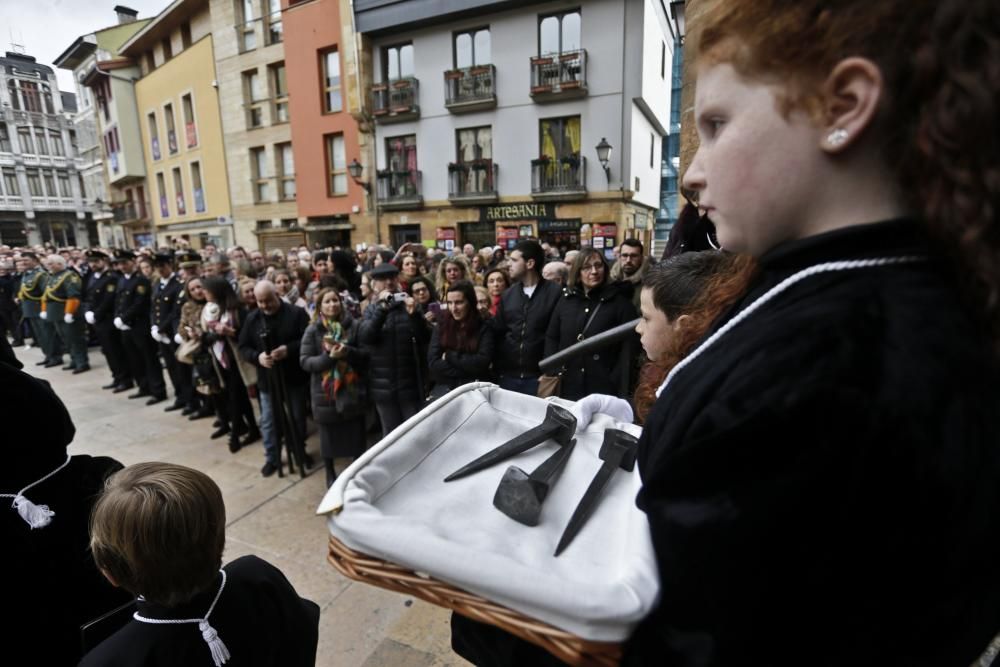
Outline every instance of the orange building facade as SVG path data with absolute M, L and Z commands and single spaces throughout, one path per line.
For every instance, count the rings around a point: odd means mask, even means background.
M 292 137 L 296 173 L 298 214 L 310 244 L 351 246 L 373 240 L 374 232 L 365 224 L 366 194 L 364 188 L 354 182 L 346 169 L 353 159 L 361 159 L 357 123 L 352 115 L 354 100 L 350 99 L 346 64 L 353 63 L 353 41 L 344 39 L 345 32 L 350 35 L 351 15 L 342 13 L 340 0 L 308 0 L 283 7 L 285 34 L 284 43 Z

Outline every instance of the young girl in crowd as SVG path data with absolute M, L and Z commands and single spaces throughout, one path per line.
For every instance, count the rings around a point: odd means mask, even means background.
M 491 327 L 479 314 L 474 286 L 468 281 L 459 281 L 451 285 L 446 294 L 447 310 L 441 313 L 438 325 L 433 331 L 427 355 L 429 369 L 433 385 L 430 395 L 435 398 L 442 396 L 452 389 L 470 382 L 489 379 L 494 347 L 494 341 Z
M 755 257 L 759 270 L 740 299 L 668 375 L 646 420 L 637 458 L 643 484 L 637 502 L 648 518 L 661 581 L 660 601 L 625 647 L 624 665 L 970 665 L 979 658 L 1000 628 L 1000 447 L 1000 372 L 998 362 L 1000 311 L 1000 192 L 997 111 L 1000 101 L 1000 5 L 993 0 L 838 0 L 731 0 L 707 4 L 685 50 L 698 60 L 694 116 L 701 144 L 683 178 L 713 222 L 722 247 Z

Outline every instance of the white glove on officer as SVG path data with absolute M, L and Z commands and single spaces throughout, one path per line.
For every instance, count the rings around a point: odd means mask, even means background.
M 150 329 L 150 334 L 152 338 L 158 342 L 160 342 L 159 330 L 157 325 L 153 325 Z
M 94 311 L 87 311 L 84 315 L 87 323 L 91 325 L 95 325 L 96 321 Z
M 121 317 L 115 317 L 113 321 L 114 326 L 118 329 L 124 331 L 126 326 L 123 321 Z
M 577 401 L 570 411 L 577 418 L 577 432 L 583 431 L 590 423 L 594 414 L 599 413 L 605 414 L 621 422 L 632 423 L 634 419 L 633 410 L 628 402 L 618 397 L 601 394 L 591 394 Z
M 170 345 L 172 341 L 170 337 L 166 335 L 160 335 L 158 339 L 159 341 L 160 342 L 166 345 Z
M 181 345 L 184 341 L 184 340 L 179 333 L 175 333 L 173 340 L 176 344 Z
M 69 313 L 65 313 L 63 318 L 65 323 L 68 324 L 72 324 L 75 320 L 74 315 Z
M 48 314 L 46 311 L 42 311 L 39 313 L 39 317 L 44 320 L 46 320 L 48 316 Z

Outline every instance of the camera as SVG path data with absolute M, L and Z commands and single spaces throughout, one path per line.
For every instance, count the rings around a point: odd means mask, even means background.
M 390 307 L 397 304 L 403 303 L 408 296 L 405 292 L 399 292 L 395 293 L 392 293 L 386 296 L 384 300 L 387 307 Z

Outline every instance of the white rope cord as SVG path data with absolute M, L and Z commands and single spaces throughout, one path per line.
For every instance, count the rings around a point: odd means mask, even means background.
M 656 392 L 657 398 L 661 395 L 675 376 L 727 333 L 749 317 L 760 308 L 793 285 L 811 276 L 825 273 L 918 262 L 927 259 L 919 256 L 903 256 L 899 257 L 887 257 L 858 260 L 840 261 L 818 264 L 802 270 L 788 277 L 761 296 L 739 313 L 707 339 L 673 368 Z
M 15 494 L 3 493 L 0 497 L 14 498 L 11 507 L 16 509 L 19 514 L 32 529 L 45 527 L 51 523 L 52 517 L 56 514 L 46 505 L 36 505 L 24 497 L 24 493 L 55 475 L 69 464 L 72 457 L 68 454 L 66 460 L 58 467 L 40 479 L 35 481 L 23 488 Z
M 223 592 L 227 578 L 226 572 L 220 568 L 222 579 L 220 587 L 206 614 L 203 618 L 183 619 L 157 619 L 145 617 L 136 612 L 133 614 L 133 618 L 138 621 L 151 624 L 182 624 L 197 623 L 203 639 L 208 644 L 215 666 L 220 667 L 227 662 L 231 656 L 229 651 L 215 629 L 209 624 L 208 620 Z

